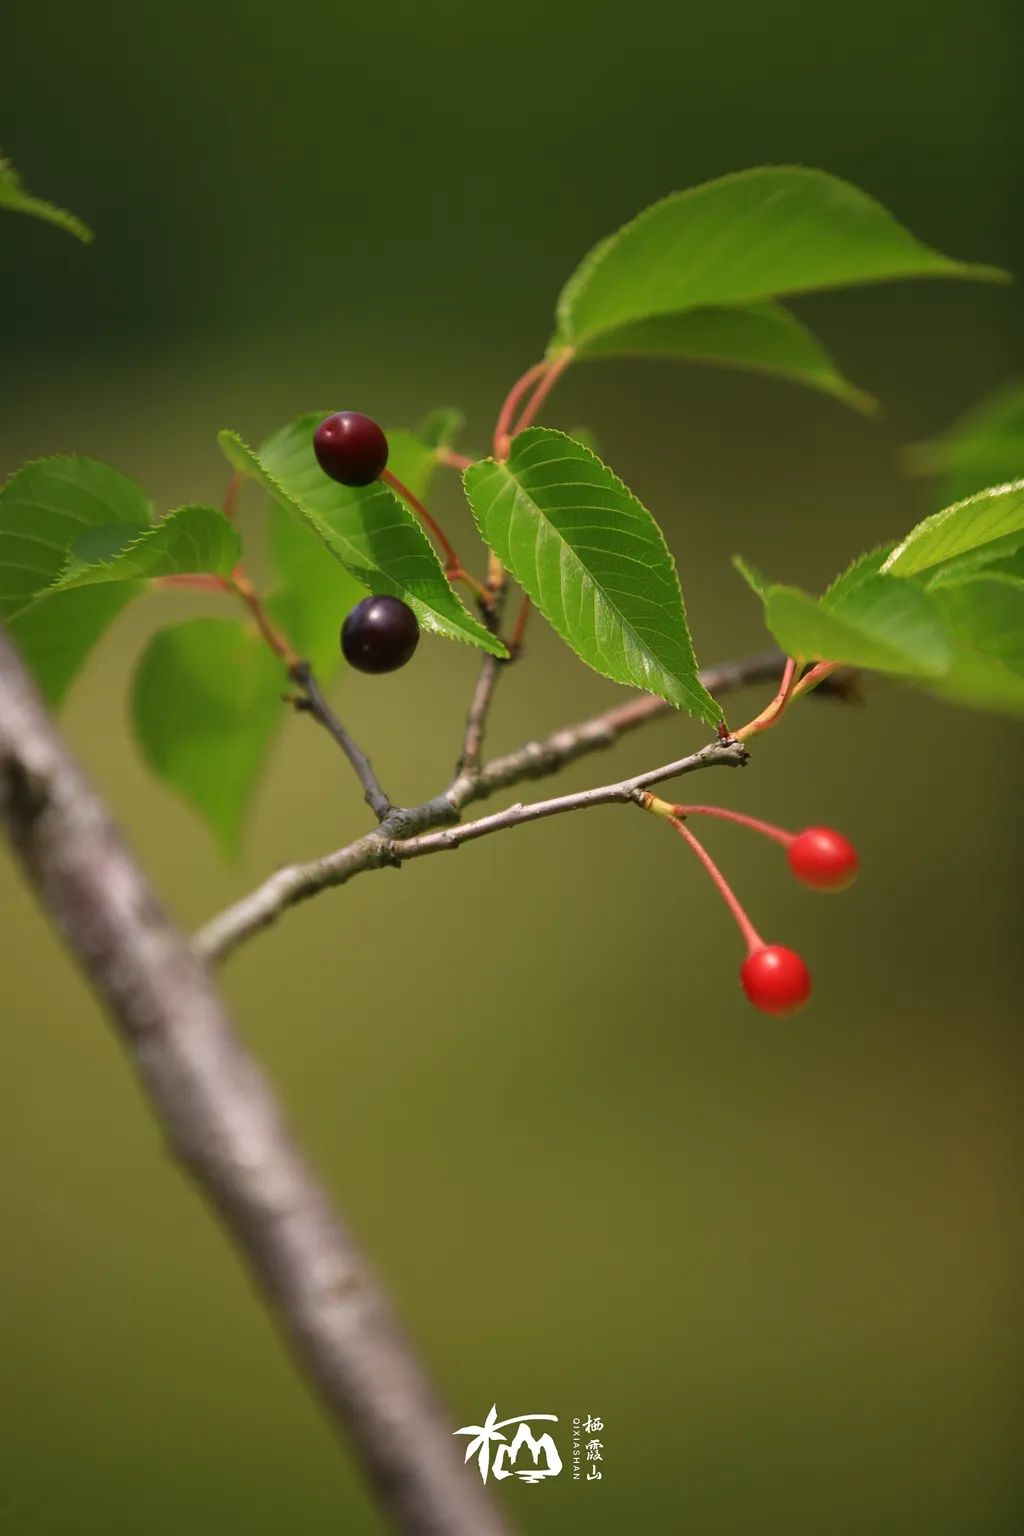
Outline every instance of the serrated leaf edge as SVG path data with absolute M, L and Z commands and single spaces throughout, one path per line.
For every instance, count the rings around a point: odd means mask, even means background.
M 942 270 L 931 273 L 911 273 L 819 284 L 784 290 L 788 294 L 823 291 L 934 276 L 1006 283 L 1011 280 L 1004 270 L 990 265 L 961 262 L 949 257 L 929 246 L 892 215 L 880 201 L 853 184 L 819 168 L 790 164 L 748 167 L 666 195 L 646 207 L 611 234 L 604 237 L 585 255 L 562 289 L 556 302 L 556 332 L 548 352 L 569 346 L 580 347 L 587 338 L 572 333 L 570 309 L 583 284 L 607 259 L 613 245 L 630 230 L 644 224 L 667 204 L 681 202 L 707 189 L 770 172 L 794 173 L 852 190 L 878 210 L 912 241 L 943 264 Z M 736 296 L 729 307 L 778 295 L 761 291 Z M 634 319 L 653 318 L 660 310 L 636 315 Z

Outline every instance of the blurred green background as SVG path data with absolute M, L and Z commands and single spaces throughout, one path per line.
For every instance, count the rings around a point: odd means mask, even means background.
M 279 1086 L 297 1130 L 381 1269 L 460 1424 L 533 1410 L 605 1418 L 604 1481 L 501 1490 L 524 1532 L 652 1530 L 992 1536 L 1021 1528 L 1020 1317 L 1019 736 L 1013 726 L 890 690 L 859 711 L 809 704 L 763 744 L 746 774 L 700 784 L 701 793 L 790 825 L 834 822 L 859 842 L 864 876 L 849 896 L 825 902 L 792 885 L 774 849 L 719 826 L 707 836 L 768 936 L 800 946 L 816 973 L 815 1005 L 793 1022 L 766 1022 L 739 998 L 737 935 L 696 865 L 660 826 L 614 808 L 544 825 L 358 883 L 300 910 L 231 963 L 224 984 L 244 1035 Z M 232 425 L 252 440 L 310 406 L 357 406 L 394 425 L 457 402 L 481 447 L 507 384 L 543 350 L 557 288 L 587 246 L 657 195 L 751 163 L 817 164 L 865 187 L 939 249 L 1021 270 L 1019 88 L 1011 0 L 867 0 L 860 7 L 527 0 L 505 10 L 477 3 L 51 3 L 5 0 L 0 138 L 32 189 L 77 211 L 98 230 L 92 249 L 26 220 L 6 220 L 0 246 L 0 468 L 68 449 L 107 458 L 141 479 L 161 506 L 218 497 L 225 478 L 213 432 Z M 0 1525 L 23 1534 L 380 1531 L 380 1523 L 292 1371 L 216 1226 L 171 1164 L 102 1018 L 5 860 L 0 866 L 3 1317 Z M 818 586 L 850 556 L 934 506 L 936 487 L 903 476 L 900 456 L 1021 366 L 1016 291 L 940 283 L 825 296 L 798 305 L 855 380 L 884 403 L 876 422 L 783 384 L 670 364 L 598 364 L 565 380 L 548 419 L 592 425 L 604 454 L 663 522 L 679 561 L 700 655 L 710 661 L 763 645 L 756 605 L 726 563 L 737 548 L 778 577 Z M 201 824 L 147 774 L 129 740 L 124 708 L 132 662 L 151 627 L 200 603 L 152 597 L 110 633 L 64 711 L 67 731 L 181 922 L 193 926 L 281 862 L 333 848 L 366 825 L 358 797 L 330 746 L 307 722 L 290 721 L 261 790 L 240 867 L 224 868 Z M 345 680 L 338 703 L 397 797 L 417 800 L 445 782 L 476 664 L 468 650 L 428 640 L 403 674 Z M 535 624 L 527 661 L 505 679 L 492 735 L 499 749 L 620 697 Z M 698 742 L 695 726 L 674 719 L 565 775 L 566 788 L 636 771 Z M 463 547 L 472 539 L 454 476 L 437 500 Z

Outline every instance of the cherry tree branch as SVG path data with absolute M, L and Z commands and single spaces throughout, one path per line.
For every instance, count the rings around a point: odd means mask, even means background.
M 502 1536 L 507 1530 L 475 1477 L 467 1475 L 453 1442 L 450 1424 L 406 1339 L 381 1286 L 292 1139 L 268 1082 L 241 1044 L 204 968 L 165 915 L 98 798 L 63 744 L 13 649 L 0 633 L 0 822 L 41 904 L 104 1006 L 176 1158 L 222 1221 L 261 1290 L 267 1306 L 335 1426 L 350 1435 L 384 1513 L 403 1536 Z
M 251 936 L 275 922 L 287 909 L 327 889 L 343 885 L 360 873 L 388 866 L 400 867 L 404 862 L 551 816 L 613 803 L 640 803 L 643 791 L 652 785 L 713 766 L 742 766 L 749 755 L 740 742 L 719 739 L 690 755 L 628 779 L 573 794 L 530 804 L 517 804 L 485 818 L 432 831 L 441 824 L 456 822 L 463 806 L 512 781 L 514 753 L 499 763 L 501 772 L 491 784 L 486 766 L 475 779 L 460 776 L 448 792 L 418 807 L 391 811 L 379 828 L 342 849 L 317 860 L 280 869 L 255 890 L 206 924 L 194 937 L 193 947 L 207 965 L 221 960 Z M 521 778 L 535 776 L 534 743 L 518 753 Z M 566 762 L 572 754 L 568 741 L 561 747 Z
M 509 662 L 487 653 L 483 660 L 467 717 L 461 754 L 457 768 L 457 775 L 474 775 L 478 770 L 483 747 L 488 717 L 502 669 Z
M 294 702 L 297 708 L 309 714 L 325 728 L 348 759 L 364 791 L 364 799 L 379 820 L 383 820 L 391 808 L 391 802 L 379 783 L 369 759 L 351 736 L 328 703 L 307 661 L 292 664 L 289 674 L 303 692 Z
M 527 780 L 546 778 L 580 758 L 614 745 L 620 738 L 651 721 L 677 713 L 669 703 L 653 695 L 641 694 L 576 724 L 556 730 L 540 740 L 531 741 L 483 766 L 475 775 L 463 776 L 452 786 L 457 808 Z M 779 650 L 774 649 L 700 671 L 701 682 L 717 698 L 751 684 L 776 680 L 784 658 Z

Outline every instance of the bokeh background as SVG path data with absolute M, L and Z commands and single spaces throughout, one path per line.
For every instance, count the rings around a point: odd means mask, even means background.
M 737 934 L 678 839 L 619 809 L 564 819 L 353 885 L 297 912 L 230 963 L 224 983 L 244 1036 L 278 1084 L 298 1133 L 381 1268 L 459 1424 L 531 1410 L 605 1418 L 603 1481 L 502 1490 L 524 1532 L 649 1530 L 993 1536 L 1021 1528 L 1021 1241 L 1017 727 L 891 690 L 859 710 L 808 704 L 761 747 L 747 773 L 699 788 L 783 824 L 837 823 L 861 846 L 863 879 L 840 901 L 816 900 L 786 879 L 776 850 L 723 826 L 707 836 L 766 931 L 804 950 L 817 976 L 815 1005 L 793 1022 L 766 1022 L 739 999 Z M 866 187 L 941 250 L 1021 270 L 1020 111 L 1012 0 L 866 0 L 858 6 L 521 0 L 509 9 L 458 0 L 380 5 L 6 0 L 0 19 L 0 138 L 33 189 L 81 213 L 99 236 L 88 251 L 54 230 L 9 218 L 0 243 L 0 468 L 55 450 L 103 456 L 143 481 L 160 506 L 218 497 L 225 477 L 213 433 L 231 425 L 253 440 L 303 408 L 354 405 L 396 425 L 457 402 L 481 446 L 505 388 L 543 349 L 556 290 L 588 245 L 659 194 L 753 163 L 815 163 Z M 0 866 L 0 1117 L 7 1147 L 2 1182 L 0 1525 L 23 1535 L 381 1530 L 357 1478 L 299 1385 L 217 1227 L 171 1164 L 102 1017 L 4 859 Z M 934 282 L 818 297 L 797 306 L 884 412 L 873 421 L 785 384 L 671 364 L 597 364 L 566 379 L 548 419 L 592 426 L 605 455 L 662 520 L 677 555 L 700 653 L 708 661 L 763 645 L 756 605 L 726 564 L 735 549 L 781 577 L 819 587 L 851 555 L 935 506 L 937 487 L 903 473 L 904 446 L 931 436 L 1020 366 L 1020 298 L 1013 291 Z M 147 773 L 129 739 L 124 706 L 133 659 L 154 625 L 200 608 L 181 597 L 141 604 L 107 636 L 64 711 L 67 731 L 181 922 L 193 926 L 282 861 L 335 847 L 365 825 L 358 797 L 326 740 L 301 719 L 289 722 L 260 791 L 240 865 L 225 868 L 201 824 Z M 449 771 L 476 662 L 464 649 L 428 640 L 403 674 L 344 680 L 338 703 L 399 798 L 423 798 Z M 619 697 L 535 624 L 527 660 L 504 681 L 492 739 L 502 748 Z M 564 776 L 566 788 L 640 769 L 696 743 L 700 732 L 677 719 Z M 437 501 L 464 546 L 471 537 L 454 476 Z

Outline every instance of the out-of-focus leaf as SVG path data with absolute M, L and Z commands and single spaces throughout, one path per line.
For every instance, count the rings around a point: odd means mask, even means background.
M 831 599 L 816 599 L 793 587 L 766 583 L 739 560 L 736 566 L 763 601 L 767 628 L 786 653 L 803 661 L 826 660 L 913 677 L 938 677 L 949 669 L 951 650 L 944 624 L 932 598 L 918 583 L 880 575 L 871 576 L 835 594 Z
M 941 476 L 944 503 L 959 502 L 988 487 L 1024 479 L 1024 380 L 1019 380 L 1002 388 L 987 398 L 936 440 L 909 449 L 908 457 L 913 471 Z
M 947 702 L 1008 715 L 1024 717 L 1024 675 L 1019 671 L 1013 671 L 997 658 L 986 656 L 963 643 L 953 642 L 951 667 L 944 676 L 929 683 L 927 690 Z
M 984 655 L 998 659 L 1013 672 L 1024 672 L 1024 579 L 1009 575 L 985 573 L 959 581 L 945 583 L 930 589 L 942 616 L 956 642 L 965 644 Z
M 56 585 L 61 590 L 128 580 L 197 573 L 228 576 L 241 556 L 241 542 L 237 530 L 222 513 L 208 506 L 190 505 L 181 507 L 141 532 L 122 523 L 106 524 L 89 530 L 75 540 L 67 563 Z
M 14 474 L 0 492 L 0 615 L 49 703 L 59 703 L 95 642 L 139 588 L 135 582 L 124 581 L 91 591 L 67 592 L 50 590 L 61 574 L 75 544 L 98 529 L 119 525 L 126 537 L 137 538 L 150 524 L 150 506 L 138 485 L 106 464 L 79 456 L 61 456 L 30 462 Z
M 275 732 L 283 716 L 282 694 L 287 682 L 281 665 L 254 631 L 238 620 L 201 618 L 162 630 L 153 637 L 139 662 L 132 688 L 132 714 L 135 733 L 145 758 L 156 773 L 186 799 L 208 823 L 226 855 L 236 854 L 244 818 Z
M 439 448 L 450 448 L 461 433 L 465 423 L 465 417 L 457 407 L 442 407 L 431 411 L 421 422 L 414 435 L 415 439 L 435 451 Z M 389 433 L 389 444 L 393 436 Z
M 93 238 L 92 231 L 75 215 L 27 192 L 19 175 L 9 160 L 0 155 L 0 209 L 25 214 L 58 226 L 84 243 L 89 243 Z
M 991 488 L 930 516 L 919 523 L 893 551 L 883 566 L 885 573 L 906 577 L 939 567 L 954 559 L 998 541 L 998 556 L 1011 553 L 1017 536 L 1024 538 L 1024 479 L 1013 483 Z
M 674 357 L 744 368 L 777 376 L 828 393 L 861 410 L 872 410 L 872 398 L 846 382 L 814 335 L 780 304 L 767 302 L 742 306 L 702 308 L 640 319 L 598 334 L 578 354 L 584 359 L 630 355 L 656 357 Z
M 57 592 L 41 597 L 4 622 L 7 632 L 18 648 L 44 698 L 53 708 L 60 704 L 92 649 L 126 605 L 144 589 L 135 581 Z

